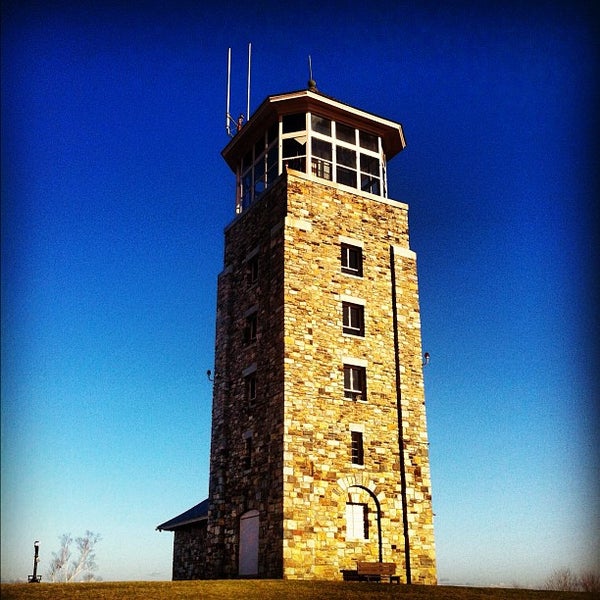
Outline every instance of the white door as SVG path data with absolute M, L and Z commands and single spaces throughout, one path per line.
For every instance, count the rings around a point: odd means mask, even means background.
M 241 516 L 240 525 L 239 562 L 239 575 L 258 575 L 258 553 L 259 531 L 259 514 L 257 510 L 251 510 Z

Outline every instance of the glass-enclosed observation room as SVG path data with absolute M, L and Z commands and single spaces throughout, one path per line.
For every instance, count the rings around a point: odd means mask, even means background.
M 241 213 L 258 200 L 286 169 L 297 171 L 317 179 L 344 187 L 358 193 L 387 198 L 386 162 L 406 146 L 401 125 L 354 108 L 312 90 L 305 90 L 267 98 L 221 153 L 236 175 L 236 212 Z

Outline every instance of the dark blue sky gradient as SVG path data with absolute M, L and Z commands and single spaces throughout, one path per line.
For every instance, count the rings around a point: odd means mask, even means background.
M 225 144 L 226 48 L 233 47 L 232 113 L 246 112 L 246 43 L 252 41 L 252 110 L 268 95 L 305 88 L 310 54 L 318 89 L 344 102 L 404 124 L 408 148 L 389 163 L 389 195 L 410 205 L 411 246 L 418 253 L 423 344 L 433 359 L 425 371 L 439 575 L 441 583 L 540 585 L 553 570 L 566 565 L 577 571 L 598 565 L 598 440 L 596 226 L 598 187 L 598 26 L 588 2 L 420 3 L 345 2 L 261 3 L 109 2 L 6 2 L 2 8 L 2 579 L 24 578 L 30 571 L 32 540 L 40 538 L 43 573 L 64 532 L 99 531 L 98 575 L 106 579 L 170 579 L 172 535 L 153 528 L 203 499 L 207 495 L 211 389 L 204 372 L 212 367 L 217 276 L 222 267 L 223 229 L 234 217 L 234 177 L 219 154 Z

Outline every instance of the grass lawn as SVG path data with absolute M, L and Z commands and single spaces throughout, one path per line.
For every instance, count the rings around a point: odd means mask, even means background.
M 217 580 L 213 581 L 148 582 L 112 582 L 60 584 L 56 583 L 24 584 L 4 584 L 0 586 L 2 600 L 65 600 L 80 599 L 119 600 L 123 599 L 148 600 L 238 600 L 279 600 L 289 598 L 296 600 L 351 600 L 374 599 L 385 600 L 395 598 L 406 600 L 501 600 L 570 600 L 599 599 L 598 593 L 557 592 L 511 589 L 457 587 L 445 586 L 428 586 L 347 582 L 262 580 Z

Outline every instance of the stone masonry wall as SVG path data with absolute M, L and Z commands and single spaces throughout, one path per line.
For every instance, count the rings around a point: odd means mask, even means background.
M 406 468 L 408 515 L 411 549 L 412 582 L 433 583 L 436 579 L 428 453 L 423 388 L 418 294 L 415 255 L 409 250 L 407 206 L 398 202 L 383 202 L 289 175 L 285 241 L 285 301 L 284 534 L 284 577 L 339 579 L 341 569 L 353 569 L 356 560 L 377 560 L 380 549 L 383 561 L 396 562 L 400 573 L 405 570 L 401 491 L 392 298 L 391 259 L 396 272 L 397 320 L 400 354 L 402 429 Z M 368 503 L 370 519 L 375 519 L 377 508 L 374 496 L 380 504 L 381 549 L 375 522 L 369 524 L 370 536 L 367 541 L 346 541 L 345 505 L 348 501 Z M 366 366 L 367 402 L 358 402 L 344 399 L 343 364 L 354 360 Z M 365 337 L 342 333 L 342 300 L 355 299 L 365 306 Z M 363 277 L 356 277 L 340 272 L 340 240 L 354 240 L 363 247 Z M 351 426 L 364 430 L 365 466 L 351 464 Z
M 415 255 L 409 248 L 407 206 L 401 203 L 361 196 L 290 172 L 267 190 L 262 199 L 238 217 L 226 230 L 225 268 L 219 277 L 208 534 L 206 553 L 207 578 L 237 576 L 240 516 L 251 509 L 260 511 L 258 576 L 312 579 L 341 579 L 340 569 L 353 569 L 357 560 L 396 562 L 400 576 L 405 572 L 400 447 L 405 455 L 411 575 L 414 583 L 434 583 L 436 579 L 428 453 L 422 373 L 419 304 Z M 367 402 L 344 399 L 343 365 L 347 360 L 367 367 Z M 346 502 L 368 504 L 368 540 L 346 539 Z M 365 337 L 346 335 L 342 333 L 342 301 L 355 299 L 365 305 Z M 363 247 L 364 277 L 356 277 L 340 272 L 341 240 L 352 240 Z M 350 446 L 352 428 L 364 431 L 365 457 L 363 466 L 352 465 Z M 400 365 L 401 417 L 397 409 L 394 314 L 398 333 Z M 244 342 L 244 331 L 251 314 L 256 313 L 257 339 Z M 256 374 L 256 399 L 249 403 L 245 387 L 250 375 Z M 249 280 L 249 265 L 258 257 L 258 281 Z M 396 276 L 396 311 L 392 305 L 392 265 Z
M 208 577 L 232 577 L 238 574 L 239 530 L 241 515 L 250 510 L 258 510 L 260 515 L 259 577 L 282 578 L 282 484 L 283 392 L 283 245 L 282 228 L 286 208 L 285 183 L 283 179 L 266 193 L 261 201 L 240 215 L 226 230 L 225 251 L 225 268 L 219 277 L 217 308 L 215 372 L 212 432 L 209 521 L 209 542 L 207 548 Z M 255 312 L 257 327 L 256 339 L 246 343 L 244 338 L 248 315 Z M 256 399 L 250 402 L 246 397 L 246 378 L 253 373 L 256 378 Z M 251 281 L 250 266 L 254 259 L 258 259 L 258 280 Z M 250 456 L 248 456 L 248 437 L 252 438 Z
M 174 531 L 173 554 L 173 565 L 172 580 L 185 580 L 204 579 L 206 575 L 205 568 L 205 554 L 207 534 L 207 525 L 206 520 L 198 523 L 189 525 L 181 528 Z

